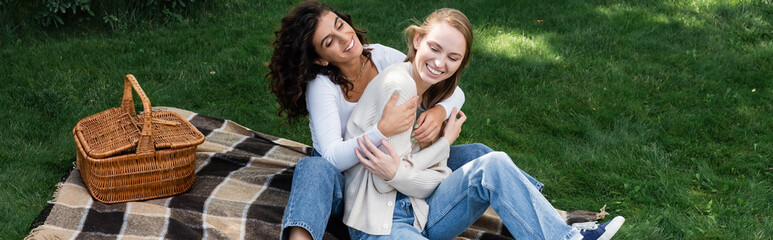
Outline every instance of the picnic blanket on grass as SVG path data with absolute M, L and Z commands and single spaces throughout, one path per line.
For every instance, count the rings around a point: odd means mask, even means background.
M 165 107 L 154 107 L 152 111 L 174 111 L 189 121 L 206 136 L 205 142 L 198 147 L 196 155 L 196 170 L 195 183 L 187 192 L 169 197 L 143 201 L 109 204 L 98 202 L 92 198 L 81 179 L 78 169 L 74 169 L 59 185 L 49 205 L 33 223 L 31 232 L 26 239 L 250 239 L 278 239 L 285 206 L 290 193 L 292 177 L 295 164 L 299 159 L 309 155 L 312 150 L 309 146 L 289 140 L 253 131 L 231 121 L 203 115 L 180 109 Z M 458 239 L 512 239 L 510 234 L 490 208 L 475 224 L 461 235 Z M 347 229 L 340 219 L 330 219 L 323 239 L 348 239 Z

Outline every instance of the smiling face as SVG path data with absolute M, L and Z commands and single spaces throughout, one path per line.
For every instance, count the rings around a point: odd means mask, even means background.
M 447 79 L 453 75 L 460 67 L 467 50 L 465 37 L 461 32 L 444 21 L 434 24 L 428 33 L 424 34 L 416 34 L 413 39 L 413 46 L 417 52 L 412 62 L 413 75 L 418 87 L 422 87 L 426 88 L 439 82 Z
M 352 61 L 357 59 L 362 53 L 363 48 L 361 43 L 356 34 L 355 30 L 347 23 L 337 15 L 331 11 L 327 11 L 320 17 L 312 40 L 315 50 L 321 58 L 316 61 L 319 65 L 333 64 Z

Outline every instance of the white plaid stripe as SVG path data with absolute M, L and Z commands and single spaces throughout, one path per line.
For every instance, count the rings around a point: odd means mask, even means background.
M 204 231 L 204 239 L 208 239 L 209 235 L 209 229 L 210 225 L 207 220 L 209 215 L 208 213 L 210 204 L 220 189 L 231 181 L 231 175 L 238 171 L 238 170 L 232 172 L 227 176 L 225 180 L 220 183 L 212 192 L 209 197 L 205 202 L 202 218 L 204 218 L 202 222 Z M 245 136 L 240 139 L 229 146 L 229 148 L 222 153 L 226 153 L 232 151 L 234 147 L 241 143 L 249 137 Z M 225 124 L 223 124 L 220 128 L 215 130 L 208 135 L 218 132 L 223 129 L 227 125 L 228 121 L 226 120 Z M 240 169 L 250 166 L 248 165 L 241 168 Z
M 81 231 L 83 229 L 86 218 L 89 212 L 90 208 L 94 201 L 90 198 L 87 198 L 87 202 L 86 206 L 83 211 L 80 219 L 79 220 L 78 228 L 76 230 L 76 234 L 74 234 L 70 240 L 74 240 L 77 235 L 77 233 Z

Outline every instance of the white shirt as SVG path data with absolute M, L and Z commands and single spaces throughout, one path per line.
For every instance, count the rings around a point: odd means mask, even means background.
M 309 121 L 314 149 L 341 171 L 345 170 L 359 163 L 354 151 L 357 146 L 356 137 L 344 141 L 344 135 L 346 131 L 346 125 L 353 110 L 357 103 L 347 101 L 340 87 L 331 81 L 327 75 L 319 74 L 316 78 L 308 83 L 306 97 L 307 109 L 309 113 Z M 371 58 L 379 73 L 392 64 L 404 62 L 406 55 L 399 51 L 389 47 L 378 44 L 371 44 L 364 47 L 372 49 Z M 447 118 L 453 107 L 460 109 L 465 100 L 464 94 L 458 86 L 453 95 L 439 103 L 445 108 Z M 357 138 L 367 135 L 374 144 L 380 146 L 381 140 L 387 138 L 374 126 Z

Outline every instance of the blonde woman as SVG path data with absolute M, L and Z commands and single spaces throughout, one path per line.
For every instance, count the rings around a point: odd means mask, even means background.
M 469 227 L 491 205 L 513 235 L 519 239 L 609 239 L 623 222 L 613 220 L 616 226 L 594 225 L 595 230 L 581 231 L 567 225 L 557 212 L 522 171 L 515 166 L 507 154 L 500 152 L 489 153 L 467 163 L 452 173 L 447 164 L 450 148 L 458 136 L 466 117 L 464 113 L 454 108 L 441 136 L 430 145 L 423 148 L 411 140 L 410 131 L 400 132 L 375 144 L 363 133 L 375 126 L 382 117 L 383 110 L 396 92 L 407 93 L 396 102 L 412 104 L 407 96 L 420 95 L 418 107 L 431 106 L 453 94 L 462 71 L 469 61 L 473 37 L 471 25 L 466 16 L 457 10 L 444 8 L 430 14 L 421 26 L 410 26 L 406 30 L 409 51 L 405 62 L 388 67 L 371 81 L 353 111 L 346 128 L 345 139 L 356 138 L 359 147 L 355 152 L 360 163 L 344 172 L 346 181 L 344 193 L 344 223 L 349 226 L 351 239 L 452 239 Z

